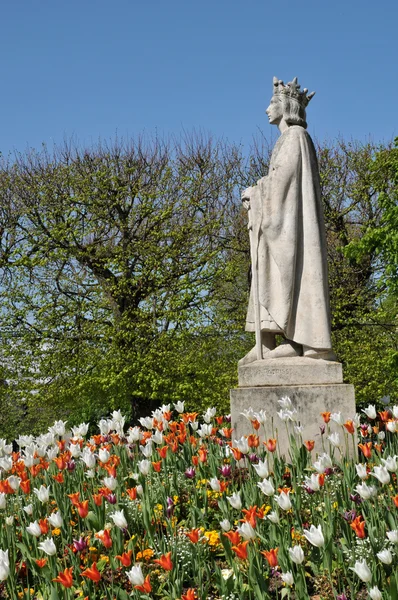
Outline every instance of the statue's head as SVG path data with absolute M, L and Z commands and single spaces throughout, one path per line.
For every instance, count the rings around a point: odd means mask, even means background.
M 289 125 L 298 125 L 307 128 L 306 117 L 306 107 L 316 92 L 308 94 L 308 89 L 301 90 L 297 78 L 285 85 L 283 81 L 274 77 L 273 82 L 273 96 L 269 106 L 266 111 L 271 124 L 279 124 L 282 118 Z

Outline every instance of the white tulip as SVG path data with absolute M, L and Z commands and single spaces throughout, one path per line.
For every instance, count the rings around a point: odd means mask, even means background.
M 382 600 L 382 594 L 378 587 L 376 586 L 375 586 L 369 590 L 369 595 L 371 599 L 372 600 Z
M 388 456 L 385 460 L 383 457 L 381 460 L 382 464 L 388 471 L 393 472 L 397 471 L 398 469 L 398 463 L 397 458 L 398 458 L 395 454 L 392 458 L 392 456 Z
M 375 419 L 377 415 L 376 410 L 374 405 L 368 405 L 368 407 L 363 410 L 363 411 L 369 419 Z
M 144 417 L 146 418 L 141 417 L 143 418 L 139 418 L 139 423 L 140 421 L 141 426 L 148 430 L 153 428 L 153 418 L 149 417 Z
M 294 582 L 294 579 L 292 574 L 289 570 L 289 572 L 283 573 L 281 573 L 281 578 L 284 583 L 288 586 L 292 586 Z
M 88 448 L 86 446 L 83 451 L 81 456 L 81 460 L 84 462 L 88 469 L 92 469 L 95 467 L 96 461 L 96 457 L 94 453 Z
M 397 427 L 398 425 L 397 421 L 388 421 L 386 424 L 387 429 L 392 433 L 394 433 L 397 431 Z
M 325 542 L 321 527 L 319 524 L 317 528 L 313 525 L 311 525 L 310 530 L 304 530 L 303 533 L 307 540 L 314 546 L 319 547 L 323 547 Z
M 327 438 L 334 447 L 339 447 L 341 442 L 340 441 L 340 436 L 338 432 L 335 432 L 330 435 Z
M 392 531 L 388 531 L 386 534 L 390 542 L 394 543 L 398 543 L 398 530 L 390 530 Z
M 161 431 L 157 430 L 156 430 L 154 434 L 152 436 L 152 440 L 155 444 L 159 444 L 158 445 L 163 443 L 163 435 Z
M 376 555 L 382 563 L 387 564 L 391 564 L 393 559 L 391 551 L 389 549 L 385 549 L 376 554 Z
M 0 549 L 0 581 L 5 581 L 8 577 L 10 573 L 10 567 L 8 553 L 8 549 L 4 551 Z
M 113 491 L 115 490 L 118 484 L 117 479 L 111 476 L 107 477 L 106 476 L 103 480 L 104 485 L 110 490 Z
M 256 412 L 253 414 L 254 418 L 255 419 L 261 424 L 265 424 L 265 423 L 267 420 L 267 416 L 264 410 L 262 409 L 258 412 Z
M 69 450 L 73 458 L 78 458 L 81 454 L 81 449 L 79 444 L 77 443 L 71 443 L 69 447 Z
M 0 493 L 0 510 L 4 510 L 6 507 L 6 494 L 4 493 Z
M 227 499 L 233 508 L 240 510 L 242 507 L 242 503 L 239 492 L 237 492 L 232 495 L 233 496 L 227 496 Z
M 251 421 L 255 419 L 254 412 L 251 406 L 249 409 L 246 409 L 242 412 L 240 414 L 245 417 L 248 421 Z
M 14 491 L 18 490 L 19 486 L 20 486 L 21 478 L 16 476 L 9 476 L 7 479 L 8 482 L 10 486 Z
M 376 466 L 375 465 L 374 470 L 371 474 L 372 475 L 378 479 L 383 485 L 388 484 L 390 481 L 390 476 L 388 471 L 385 467 L 381 466 Z
M 362 499 L 367 500 L 374 496 L 377 492 L 376 488 L 373 486 L 369 486 L 365 483 L 356 486 L 355 491 L 359 494 Z
M 320 489 L 319 476 L 318 474 L 312 474 L 311 477 L 306 476 L 304 480 L 304 481 L 303 485 L 313 491 L 317 491 Z
M 145 580 L 141 569 L 141 565 L 139 564 L 135 564 L 131 569 L 131 570 L 126 572 L 126 574 L 130 582 L 133 586 L 140 586 L 144 584 Z
M 35 488 L 33 490 L 36 495 L 42 504 L 47 503 L 49 500 L 49 488 L 46 488 L 43 484 L 39 489 Z
M 227 519 L 223 519 L 220 523 L 220 527 L 221 527 L 223 531 L 230 531 L 231 527 L 231 524 L 229 520 Z
M 362 464 L 359 464 L 355 465 L 356 470 L 359 477 L 359 478 L 363 480 L 367 478 L 368 475 L 366 465 Z
M 128 524 L 126 518 L 125 518 L 123 509 L 119 511 L 116 511 L 112 514 L 109 515 L 110 517 L 113 521 L 116 526 L 121 529 L 126 529 L 128 528 Z
M 101 462 L 106 464 L 109 460 L 110 459 L 110 455 L 109 451 L 105 448 L 100 448 L 98 453 L 98 457 Z
M 147 476 L 150 470 L 151 464 L 151 463 L 149 460 L 145 459 L 146 460 L 139 461 L 138 464 L 139 471 L 145 476 Z
M 211 478 L 209 482 L 211 487 L 213 491 L 220 492 L 221 489 L 219 480 L 218 479 L 214 477 L 215 478 Z
M 5 522 L 7 526 L 12 526 L 14 522 L 14 516 L 8 516 L 7 518 L 6 516 Z
M 260 460 L 259 460 L 258 464 L 253 464 L 253 467 L 257 473 L 258 476 L 262 478 L 268 478 L 269 475 L 268 462 L 266 457 L 264 461 Z
M 28 505 L 22 508 L 23 509 L 27 515 L 31 516 L 33 513 L 33 505 L 31 504 Z
M 248 522 L 244 522 L 240 527 L 237 527 L 237 530 L 244 539 L 247 540 L 253 539 L 256 537 L 256 533 L 252 526 Z
M 330 419 L 336 423 L 337 424 L 341 426 L 343 425 L 344 421 L 343 416 L 342 418 L 341 412 L 337 412 L 339 413 L 332 413 L 330 417 Z
M 289 492 L 286 494 L 285 492 L 281 492 L 279 496 L 275 496 L 275 499 L 281 509 L 286 511 L 291 509 L 292 505 L 289 496 Z
M 180 401 L 174 404 L 174 406 L 175 410 L 179 413 L 183 413 L 184 411 L 184 402 Z
M 316 461 L 313 465 L 313 466 L 319 474 L 325 473 L 326 469 L 333 468 L 333 464 L 331 459 L 329 455 L 325 453 L 318 457 L 318 461 Z
M 370 570 L 365 560 L 361 560 L 363 561 L 356 561 L 354 567 L 350 567 L 362 581 L 366 583 L 370 581 L 372 577 L 371 571 Z
M 51 526 L 55 528 L 59 528 L 61 527 L 63 523 L 63 519 L 60 510 L 49 515 L 48 520 L 50 522 Z
M 272 523 L 277 524 L 281 521 L 280 520 L 278 514 L 277 515 L 276 511 L 272 511 L 267 515 L 267 519 L 271 521 Z
M 302 561 L 303 563 L 305 557 L 304 554 L 302 547 L 298 545 L 297 545 L 292 548 L 289 548 L 289 554 L 292 561 L 297 564 L 302 564 Z
M 141 453 L 148 459 L 152 456 L 153 450 L 153 444 L 151 440 L 148 440 L 145 446 L 140 446 Z
M 38 548 L 50 556 L 54 556 L 57 552 L 57 549 L 54 542 L 52 538 L 46 538 L 45 540 L 38 544 Z
M 198 435 L 203 438 L 204 437 L 211 435 L 212 431 L 213 428 L 211 424 L 202 424 L 200 428 L 199 430 L 198 428 Z M 191 422 L 191 426 L 193 425 Z
M 203 418 L 206 423 L 210 423 L 215 415 L 216 415 L 216 408 L 208 408 L 206 412 L 206 413 L 203 414 Z
M 242 454 L 248 454 L 250 450 L 248 443 L 248 439 L 243 436 L 238 440 L 234 440 L 234 447 L 238 448 Z
M 271 480 L 264 478 L 262 481 L 257 483 L 257 485 L 263 493 L 267 496 L 271 496 L 274 494 L 275 490 Z
M 26 527 L 26 531 L 30 534 L 35 537 L 39 537 L 41 534 L 41 530 L 39 525 L 37 521 L 33 521 L 35 522 L 30 523 L 30 525 Z
M 292 410 L 293 408 L 292 402 L 290 398 L 288 396 L 284 396 L 286 397 L 283 397 L 278 400 L 278 404 L 280 405 L 282 409 L 287 410 Z

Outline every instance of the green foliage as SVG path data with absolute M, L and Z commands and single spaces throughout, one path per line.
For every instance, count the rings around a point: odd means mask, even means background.
M 18 423 L 18 433 L 37 432 L 59 417 L 73 423 L 96 420 L 117 407 L 133 419 L 162 404 L 183 400 L 192 411 L 216 404 L 220 411 L 229 411 L 229 389 L 237 384 L 236 362 L 253 344 L 253 337 L 243 331 L 250 284 L 250 258 L 246 212 L 241 210 L 240 191 L 267 172 L 270 150 L 267 142 L 255 145 L 247 161 L 234 146 L 196 137 L 181 143 L 164 143 L 100 146 L 84 152 L 67 146 L 50 154 L 45 150 L 21 155 L 14 164 L 3 163 L 0 172 L 0 301 L 0 351 L 8 385 L 0 388 L 0 435 L 12 437 Z M 318 152 L 327 236 L 334 350 L 343 364 L 346 381 L 355 384 L 358 403 L 376 402 L 386 394 L 397 400 L 397 316 L 397 202 L 398 148 L 340 141 L 318 146 Z

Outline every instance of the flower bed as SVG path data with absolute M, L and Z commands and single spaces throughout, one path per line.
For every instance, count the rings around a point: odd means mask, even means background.
M 219 416 L 211 408 L 199 419 L 196 413 L 185 413 L 183 405 L 165 406 L 140 422 L 141 426 L 126 430 L 123 416 L 118 412 L 99 423 L 99 433 L 88 438 L 85 423 L 67 432 L 63 421 L 58 422 L 40 437 L 22 436 L 17 440 L 19 451 L 14 453 L 11 445 L 0 439 L 0 597 L 47 600 L 81 598 L 87 600 L 140 598 L 195 600 L 237 600 L 285 598 L 397 599 L 398 495 L 396 472 L 398 468 L 397 445 L 398 407 L 377 414 L 373 407 L 366 408 L 366 423 L 357 415 L 343 424 L 339 414 L 322 413 L 319 426 L 325 451 L 314 457 L 313 440 L 302 440 L 289 399 L 281 399 L 282 417 L 291 430 L 291 460 L 287 462 L 278 455 L 277 436 L 260 444 L 259 435 L 266 415 L 246 411 L 245 416 L 252 422 L 253 434 L 235 441 L 228 417 Z M 356 431 L 361 441 L 359 462 L 347 457 Z M 341 426 L 340 434 L 329 435 L 330 418 Z

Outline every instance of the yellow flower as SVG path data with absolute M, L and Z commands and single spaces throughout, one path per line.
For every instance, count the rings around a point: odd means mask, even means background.
M 59 528 L 54 528 L 52 531 L 52 535 L 55 536 L 57 536 L 61 534 L 61 529 Z
M 140 552 L 138 552 L 136 556 L 136 561 L 143 560 L 150 560 L 150 558 L 154 555 L 154 551 L 150 548 L 148 548 Z
M 218 531 L 214 530 L 212 531 L 204 531 L 204 535 L 206 538 L 210 547 L 216 547 L 220 545 L 220 539 Z

